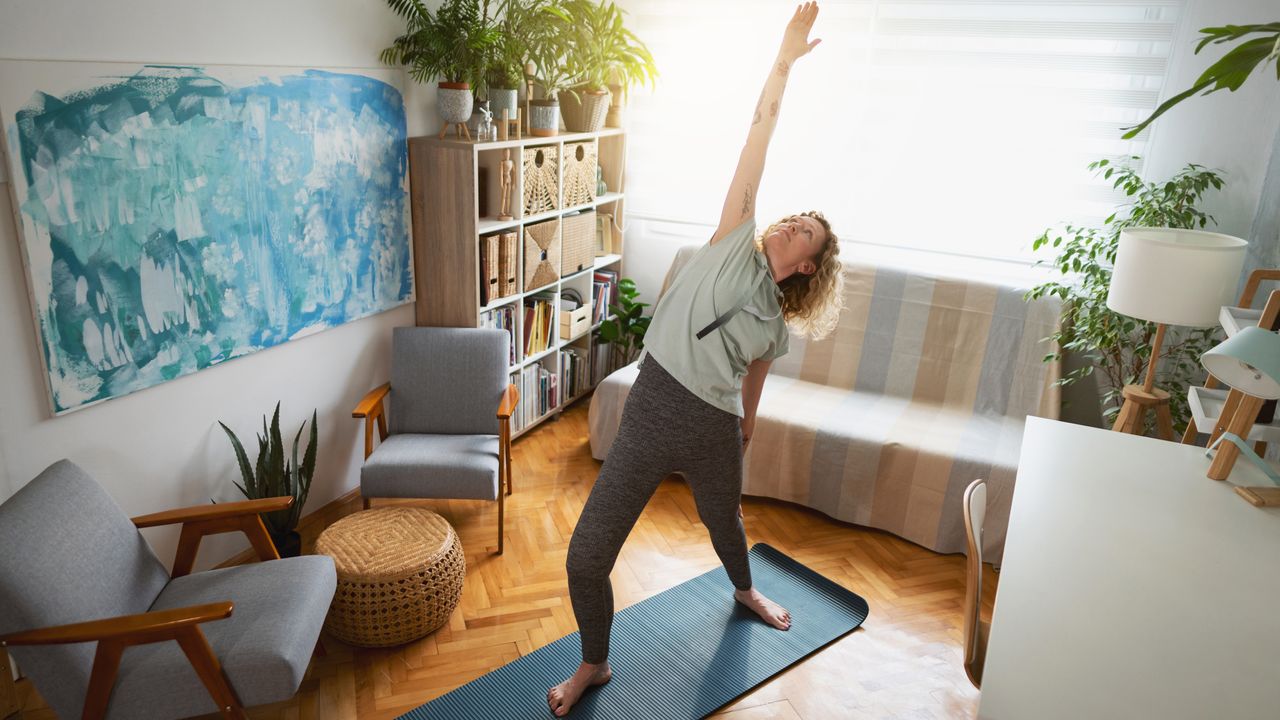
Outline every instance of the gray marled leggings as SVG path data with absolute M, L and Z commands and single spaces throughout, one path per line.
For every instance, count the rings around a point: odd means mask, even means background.
M 572 606 L 580 630 L 584 662 L 598 664 L 607 659 L 614 608 L 610 574 L 625 539 L 663 477 L 681 470 L 692 490 L 699 516 L 708 530 L 715 549 L 735 587 L 746 590 L 752 586 L 744 528 L 738 514 L 742 481 L 741 419 L 707 403 L 686 389 L 651 357 L 646 357 L 625 403 L 620 428 L 574 530 L 567 554 L 567 570 Z

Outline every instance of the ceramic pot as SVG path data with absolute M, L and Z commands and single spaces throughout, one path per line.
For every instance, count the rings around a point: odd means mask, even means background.
M 301 555 L 301 538 L 299 533 L 295 530 L 291 530 L 284 533 L 268 532 L 280 558 L 297 557 Z
M 468 83 L 461 83 L 439 82 L 437 90 L 437 111 L 443 122 L 447 124 L 456 124 L 465 123 L 471 118 L 474 102 L 474 98 Z
M 558 134 L 560 108 L 556 100 L 530 100 L 528 124 L 530 136 L 553 136 Z
M 508 117 L 515 120 L 518 116 L 518 89 L 499 89 L 489 88 L 488 93 L 488 98 L 493 120 L 496 124 L 501 122 L 503 109 L 508 110 Z

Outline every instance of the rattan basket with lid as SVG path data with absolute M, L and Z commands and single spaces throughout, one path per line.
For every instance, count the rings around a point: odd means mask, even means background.
M 341 641 L 370 648 L 399 645 L 424 636 L 445 624 L 460 600 L 465 572 L 465 557 L 457 534 L 445 519 L 426 508 L 398 507 L 373 508 L 342 518 L 322 532 L 316 543 L 316 553 L 332 556 L 337 572 L 337 588 L 326 622 L 326 629 Z

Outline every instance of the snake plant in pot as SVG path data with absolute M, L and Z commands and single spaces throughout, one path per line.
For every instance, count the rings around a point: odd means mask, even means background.
M 262 432 L 258 437 L 258 455 L 255 463 L 251 465 L 242 443 L 233 431 L 224 423 L 218 422 L 231 441 L 243 482 L 234 484 L 248 500 L 291 495 L 295 500 L 288 509 L 262 514 L 262 519 L 281 557 L 297 556 L 300 552 L 300 537 L 296 530 L 303 507 L 306 502 L 314 473 L 318 443 L 316 413 L 311 417 L 308 443 L 300 463 L 298 456 L 300 439 L 307 425 L 305 420 L 295 436 L 290 457 L 286 457 L 279 424 L 280 406 L 278 402 L 269 426 L 264 415 Z
M 472 88 L 482 85 L 501 35 L 499 27 L 489 16 L 489 0 L 445 0 L 433 14 L 421 0 L 387 0 L 390 7 L 407 22 L 406 32 L 381 52 L 380 59 L 384 64 L 408 66 L 410 76 L 423 84 L 439 77 L 437 92 L 437 111 L 445 124 L 465 123 L 472 115 L 474 100 Z

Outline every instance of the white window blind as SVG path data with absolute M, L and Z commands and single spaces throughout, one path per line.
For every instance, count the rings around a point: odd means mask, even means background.
M 1123 142 L 1120 128 L 1140 121 L 1157 106 L 1183 1 L 1051 0 L 824 0 L 814 35 L 824 42 L 793 69 L 758 196 L 757 217 L 761 225 L 788 212 L 822 209 L 843 237 L 873 243 L 1004 258 L 1029 256 L 1031 240 L 1045 227 L 1062 221 L 1097 222 L 1124 198 L 1086 170 L 1087 162 L 1100 157 L 1143 154 L 1147 134 Z M 728 0 L 623 0 L 633 28 L 654 54 L 661 73 L 656 91 L 634 91 L 628 104 L 630 212 L 638 216 L 715 224 L 761 88 L 795 3 Z

